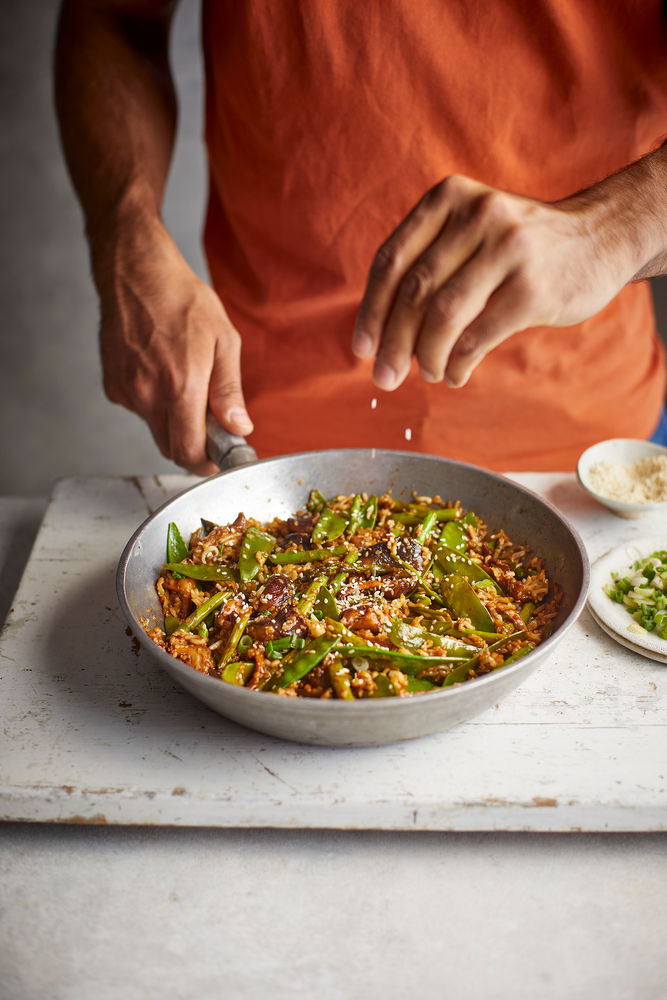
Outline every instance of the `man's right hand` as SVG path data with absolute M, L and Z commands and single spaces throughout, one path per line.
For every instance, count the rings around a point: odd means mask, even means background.
M 101 343 L 105 389 L 109 398 L 145 418 L 162 453 L 191 472 L 205 475 L 216 471 L 205 452 L 205 422 L 207 406 L 225 428 L 243 435 L 252 431 L 241 391 L 239 337 L 214 291 L 192 272 L 159 218 L 172 153 L 176 122 L 176 99 L 169 63 L 169 29 L 177 0 L 62 0 L 56 47 L 56 102 L 63 146 L 70 172 L 84 211 L 96 285 L 101 302 Z
M 245 435 L 253 430 L 242 395 L 240 367 L 240 339 L 214 290 L 194 274 L 159 219 L 126 220 L 102 252 L 93 245 L 93 269 L 102 307 L 100 336 L 105 392 L 111 401 L 123 405 L 145 419 L 162 454 L 193 473 L 207 475 L 217 471 L 205 452 L 205 419 L 208 406 L 221 424 L 234 433 Z

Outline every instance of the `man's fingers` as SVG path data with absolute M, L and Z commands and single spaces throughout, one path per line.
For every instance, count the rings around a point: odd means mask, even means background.
M 462 334 L 484 310 L 489 299 L 506 277 L 505 263 L 482 247 L 441 286 L 429 300 L 417 338 L 415 350 L 422 376 L 427 382 L 438 382 L 443 379 L 450 355 Z
M 453 346 L 446 365 L 445 376 L 450 386 L 459 387 L 465 385 L 473 371 L 489 352 L 513 334 L 530 325 L 526 310 L 526 297 L 521 287 L 521 283 L 515 276 L 511 276 L 491 296 L 479 316 L 471 322 L 458 338 Z
M 369 358 L 375 356 L 399 286 L 409 269 L 438 235 L 448 218 L 456 186 L 475 184 L 463 178 L 449 177 L 426 193 L 409 214 L 379 249 L 374 258 L 356 321 L 352 348 L 355 355 L 360 358 Z
M 216 471 L 216 467 L 207 456 L 205 443 L 206 439 L 205 421 L 206 413 L 206 398 L 204 385 L 204 393 L 198 393 L 195 398 L 183 398 L 177 401 L 170 407 L 168 415 L 169 435 L 169 455 L 174 462 L 196 475 L 209 475 Z
M 408 373 L 412 356 L 415 351 L 422 366 L 424 377 L 429 381 L 441 381 L 448 354 L 458 334 L 473 319 L 504 274 L 496 255 L 487 253 L 485 241 L 488 219 L 488 203 L 486 195 L 474 195 L 463 207 L 452 211 L 434 241 L 409 269 L 399 286 L 380 341 L 373 376 L 378 387 L 387 390 L 395 389 Z
M 250 434 L 253 429 L 253 423 L 247 411 L 242 391 L 240 361 L 240 342 L 238 336 L 232 337 L 218 342 L 210 381 L 208 401 L 213 413 L 222 426 L 232 433 L 244 436 Z

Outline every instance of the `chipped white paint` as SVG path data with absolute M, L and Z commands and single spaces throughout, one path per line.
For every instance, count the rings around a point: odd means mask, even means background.
M 115 566 L 126 539 L 151 510 L 195 480 L 177 476 L 138 480 L 78 479 L 61 481 L 55 491 L 0 642 L 0 819 L 92 823 L 456 830 L 659 830 L 667 829 L 666 668 L 615 645 L 585 613 L 551 658 L 501 705 L 456 730 L 435 737 L 378 749 L 334 750 L 293 745 L 247 731 L 215 715 L 173 684 L 127 634 L 115 599 Z M 579 529 L 593 559 L 615 544 L 658 528 L 656 520 L 629 522 L 615 517 L 588 498 L 569 475 L 525 474 L 514 478 L 552 500 Z

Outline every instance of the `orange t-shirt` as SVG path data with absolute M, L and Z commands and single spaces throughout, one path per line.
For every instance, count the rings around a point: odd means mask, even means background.
M 559 199 L 599 180 L 654 148 L 667 132 L 667 22 L 659 0 L 605 2 L 601 0 L 362 0 L 208 0 L 204 7 L 203 35 L 207 78 L 206 131 L 210 170 L 210 196 L 205 238 L 212 280 L 242 338 L 243 389 L 256 429 L 250 439 L 260 456 L 321 448 L 361 446 L 416 450 L 465 460 L 497 470 L 571 469 L 581 451 L 596 440 L 613 436 L 646 437 L 654 430 L 665 395 L 665 364 L 646 283 L 628 285 L 600 314 L 575 327 L 520 331 L 489 354 L 462 390 L 423 382 L 414 367 L 405 383 L 391 394 L 373 387 L 370 362 L 352 357 L 351 332 L 372 259 L 379 245 L 427 189 L 451 172 L 464 174 L 496 187 L 545 200 Z

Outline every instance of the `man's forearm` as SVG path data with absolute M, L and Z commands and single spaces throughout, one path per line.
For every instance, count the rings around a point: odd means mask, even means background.
M 639 280 L 664 274 L 667 270 L 667 142 L 654 151 L 588 189 L 558 203 L 560 207 L 579 212 L 587 222 L 593 238 L 612 251 L 616 248 L 627 257 L 628 280 Z
M 168 31 L 175 3 L 161 0 L 97 0 L 63 0 L 57 36 L 56 53 L 56 104 L 64 150 L 71 176 L 83 208 L 93 259 L 115 236 L 126 219 L 158 218 L 173 148 L 176 119 L 176 102 L 168 61 Z

